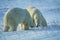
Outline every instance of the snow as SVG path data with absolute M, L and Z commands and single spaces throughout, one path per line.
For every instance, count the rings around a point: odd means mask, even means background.
M 60 27 L 58 26 L 47 26 L 49 27 L 45 27 L 41 29 L 39 28 L 27 30 L 23 30 L 12 32 L 0 32 L 0 40 L 60 40 Z M 52 31 L 52 29 L 53 29 L 53 30 Z

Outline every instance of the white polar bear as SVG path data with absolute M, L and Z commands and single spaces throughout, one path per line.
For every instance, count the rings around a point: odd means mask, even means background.
M 26 8 L 27 10 L 30 14 L 32 18 L 35 25 L 35 26 L 39 27 L 37 26 L 47 26 L 47 22 L 46 21 L 39 10 L 37 8 L 33 7 L 28 7 Z
M 31 18 L 29 13 L 26 9 L 16 8 L 11 8 L 13 9 L 9 9 L 4 16 L 4 31 L 10 31 L 8 30 L 12 31 L 16 31 L 18 24 L 21 24 L 21 28 L 19 29 L 24 30 L 28 30 L 30 26 L 33 26 L 34 24 L 32 18 Z

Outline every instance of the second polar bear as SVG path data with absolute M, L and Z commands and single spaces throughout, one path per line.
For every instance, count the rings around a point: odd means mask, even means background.
M 34 7 L 28 7 L 26 8 L 27 10 L 30 14 L 30 15 L 32 18 L 35 25 L 35 26 L 39 27 L 37 26 L 47 26 L 47 23 L 40 11 L 36 8 Z
M 30 16 L 29 12 L 25 9 L 17 8 L 11 8 L 13 9 L 9 9 L 4 16 L 4 31 L 10 31 L 8 30 L 12 31 L 16 31 L 18 24 L 21 24 L 21 28 L 19 29 L 24 30 L 28 30 L 30 26 L 33 26 L 34 24 L 31 17 Z

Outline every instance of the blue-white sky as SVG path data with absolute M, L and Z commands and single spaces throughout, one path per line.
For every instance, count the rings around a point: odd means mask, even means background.
M 56 20 L 60 22 L 60 0 L 8 0 L 10 1 L 6 0 L 0 0 L 0 9 L 7 8 L 12 8 L 16 7 L 25 8 L 29 6 L 33 6 L 39 9 L 45 18 L 47 22 L 50 22 Z

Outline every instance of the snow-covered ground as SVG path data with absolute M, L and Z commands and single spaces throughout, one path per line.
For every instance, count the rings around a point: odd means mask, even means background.
M 47 26 L 49 27 L 45 27 L 41 29 L 39 28 L 27 30 L 24 31 L 22 30 L 14 32 L 0 32 L 0 40 L 60 40 L 60 27 L 58 26 Z
M 21 31 L 17 32 L 11 32 L 3 33 L 5 32 L 1 33 L 0 34 L 0 40 L 60 40 L 60 32 L 58 31 Z

